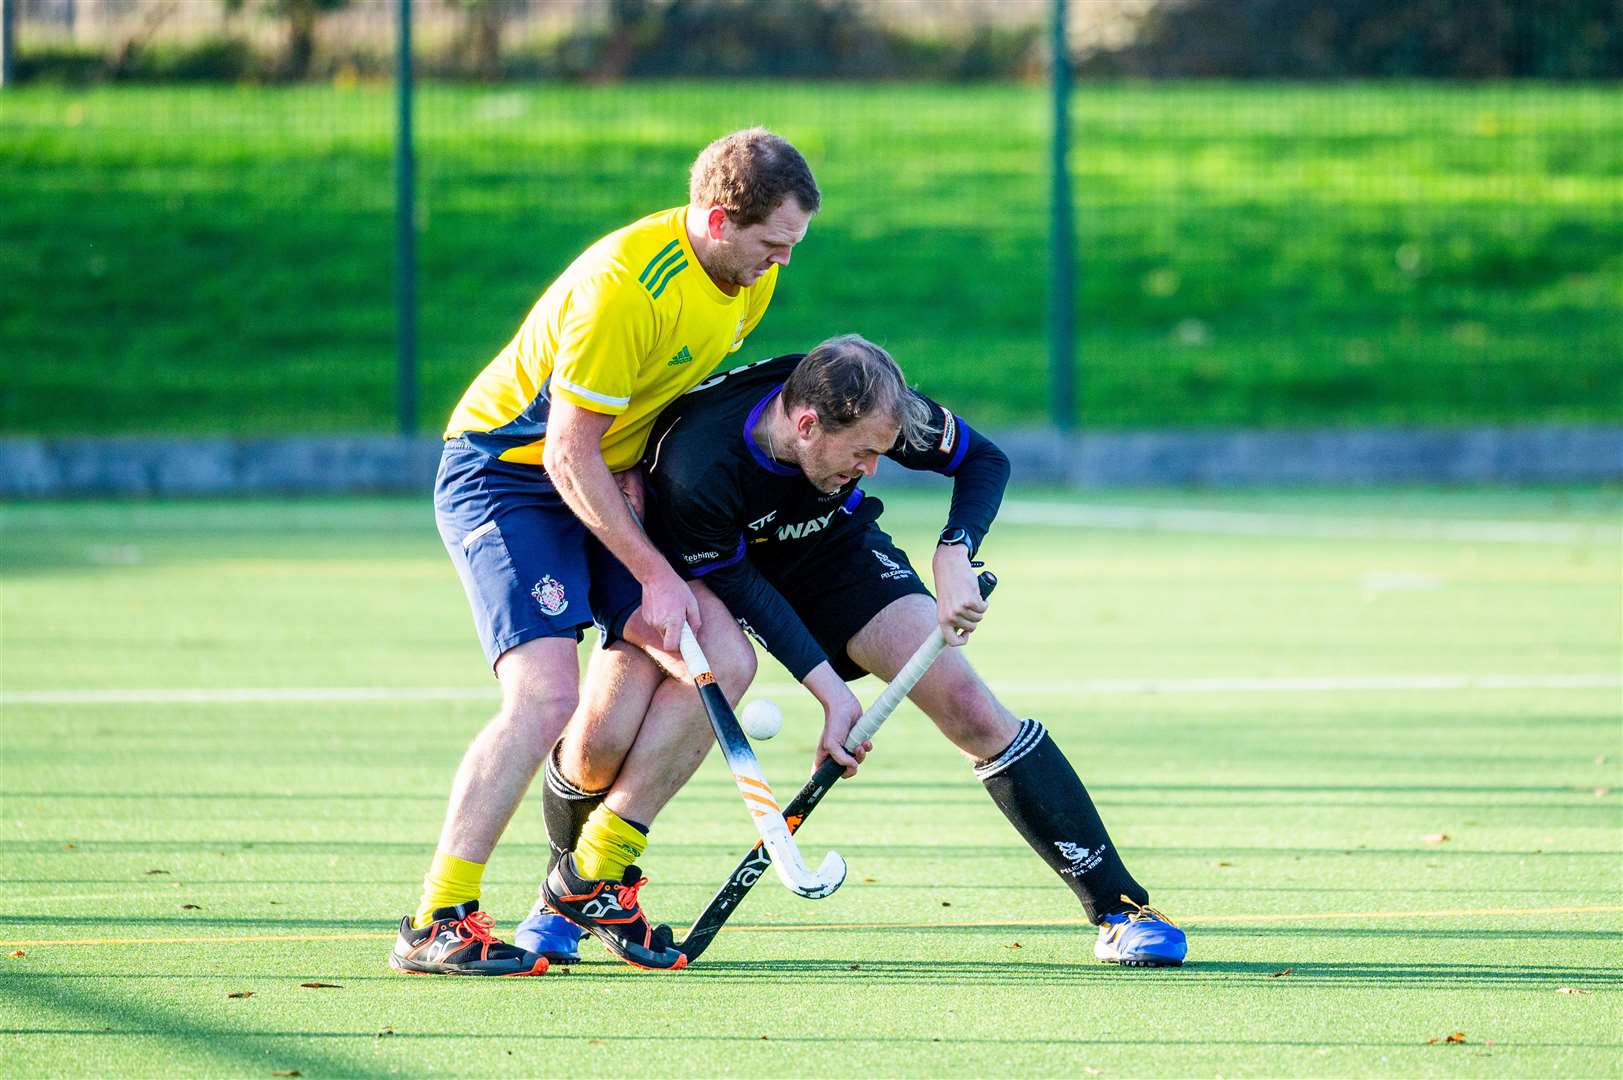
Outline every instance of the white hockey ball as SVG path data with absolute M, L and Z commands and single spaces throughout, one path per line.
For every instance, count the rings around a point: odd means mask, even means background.
M 750 738 L 756 740 L 768 740 L 780 733 L 783 723 L 783 715 L 781 710 L 773 701 L 758 697 L 745 705 L 739 716 L 740 725 Z

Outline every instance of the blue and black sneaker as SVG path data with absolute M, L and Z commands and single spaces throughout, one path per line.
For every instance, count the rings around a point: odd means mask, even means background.
M 1164 915 L 1150 907 L 1134 904 L 1135 910 L 1106 916 L 1094 948 L 1098 961 L 1133 967 L 1181 966 L 1187 954 L 1186 934 Z M 1123 900 L 1128 903 L 1134 903 L 1124 895 Z
M 572 964 L 579 961 L 579 942 L 586 936 L 586 932 L 569 920 L 551 911 L 545 900 L 538 898 L 530 913 L 517 927 L 514 934 L 514 945 L 529 952 L 544 956 L 549 962 L 557 964 Z

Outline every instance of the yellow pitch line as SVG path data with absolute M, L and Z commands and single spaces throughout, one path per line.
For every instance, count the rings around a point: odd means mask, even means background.
M 1415 919 L 1465 917 L 1525 916 L 1556 914 L 1623 913 L 1623 904 L 1558 907 L 1461 909 L 1417 911 L 1202 915 L 1181 916 L 1179 922 L 1184 925 L 1327 921 L 1349 919 Z M 0 940 L 0 947 L 25 947 L 166 944 L 192 944 L 385 940 L 395 937 L 391 932 L 317 935 L 257 935 L 157 938 Z M 1092 926 L 1084 919 L 1034 921 L 1030 920 L 989 920 L 905 923 L 766 924 L 724 927 L 726 933 L 752 933 L 1003 928 L 1037 926 Z

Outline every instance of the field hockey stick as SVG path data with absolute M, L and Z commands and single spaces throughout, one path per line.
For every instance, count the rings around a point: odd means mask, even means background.
M 832 894 L 843 883 L 848 869 L 842 856 L 830 850 L 815 873 L 807 867 L 753 751 L 690 628 L 684 623 L 679 644 L 683 659 L 698 688 L 702 702 L 725 759 L 761 838 L 760 845 L 772 855 L 771 861 L 784 885 L 801 896 L 817 900 Z
M 685 940 L 677 946 L 691 960 L 697 959 L 719 932 L 724 923 L 773 861 L 769 850 L 758 842 L 745 856 L 692 925 Z M 922 677 L 947 644 L 939 625 L 903 666 L 888 686 L 861 716 L 844 743 L 848 753 L 870 739 Z M 783 813 L 790 833 L 796 831 L 832 786 L 843 776 L 844 768 L 831 757 L 826 758 Z M 997 577 L 988 570 L 978 576 L 981 597 L 986 600 L 997 585 Z

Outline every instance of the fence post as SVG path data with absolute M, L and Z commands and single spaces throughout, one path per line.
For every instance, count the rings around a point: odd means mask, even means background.
M 1068 165 L 1071 68 L 1066 39 L 1066 0 L 1052 0 L 1051 82 L 1052 98 L 1050 269 L 1049 322 L 1050 382 L 1050 419 L 1055 428 L 1064 433 L 1074 429 L 1077 409 L 1074 328 L 1074 241 L 1071 188 Z
M 397 421 L 400 435 L 413 435 L 416 430 L 416 342 L 414 160 L 412 106 L 411 0 L 398 0 L 397 113 L 396 153 L 396 246 L 395 291 L 397 341 Z
M 0 87 L 12 85 L 15 77 L 14 66 L 16 9 L 19 0 L 0 0 Z

